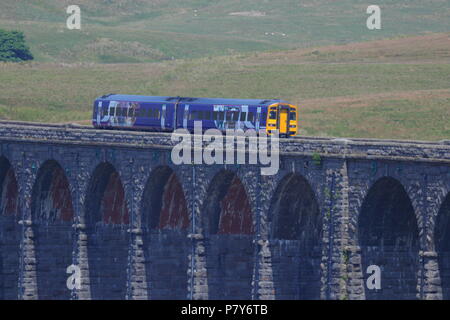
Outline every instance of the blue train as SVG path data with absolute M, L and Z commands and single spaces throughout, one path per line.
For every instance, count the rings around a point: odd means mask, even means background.
M 208 98 L 172 97 L 125 95 L 109 94 L 96 99 L 93 108 L 93 126 L 97 128 L 112 129 L 116 128 L 127 129 L 171 132 L 179 128 L 183 128 L 193 131 L 194 127 L 194 121 L 201 121 L 203 130 L 214 128 L 219 130 L 236 129 L 243 129 L 266 130 L 269 135 L 275 129 L 279 130 L 280 134 L 293 135 L 297 134 L 297 107 L 280 100 L 248 100 Z

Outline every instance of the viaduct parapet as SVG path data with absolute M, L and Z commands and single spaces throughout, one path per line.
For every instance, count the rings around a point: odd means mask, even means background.
M 2 122 L 0 128 L 0 298 L 7 299 L 432 299 L 450 299 L 450 141 L 428 142 L 299 137 L 280 141 L 280 169 L 275 176 L 260 175 L 260 165 L 217 164 L 213 165 L 174 164 L 171 159 L 171 134 L 98 130 L 86 127 L 46 125 Z M 369 289 L 366 284 L 371 264 L 381 269 L 381 289 Z M 73 265 L 80 269 L 80 286 L 69 289 L 67 267 Z

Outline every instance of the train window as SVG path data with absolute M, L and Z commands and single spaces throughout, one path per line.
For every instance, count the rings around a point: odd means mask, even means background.
M 241 112 L 240 115 L 240 121 L 246 121 L 247 112 Z
M 115 112 L 115 108 L 113 107 L 110 108 L 110 113 L 109 114 L 110 116 L 114 116 Z
M 289 116 L 289 120 L 296 120 L 296 116 L 295 112 L 290 112 Z
M 211 112 L 209 111 L 204 111 L 204 120 L 210 120 L 211 118 Z
M 135 115 L 135 111 L 134 113 L 135 110 L 132 108 L 131 107 L 128 111 L 128 117 L 132 117 L 132 119 Z
M 217 120 L 222 121 L 224 120 L 224 111 L 214 111 L 213 114 L 213 120 Z
M 265 121 L 267 117 L 267 113 L 265 112 L 263 112 L 261 117 L 261 121 L 263 118 L 264 120 Z
M 192 111 L 189 113 L 189 117 L 188 120 L 196 120 L 195 117 L 196 117 L 196 113 L 197 111 L 190 110 Z
M 148 110 L 147 117 L 150 118 L 156 118 L 156 110 L 152 108 L 149 108 Z
M 226 116 L 226 120 L 229 121 L 237 121 L 238 119 L 239 113 L 234 111 L 227 111 Z
M 270 111 L 269 115 L 269 119 L 275 120 L 277 117 L 277 112 L 275 111 Z
M 246 121 L 254 122 L 255 120 L 254 112 L 249 112 L 248 115 L 248 120 Z

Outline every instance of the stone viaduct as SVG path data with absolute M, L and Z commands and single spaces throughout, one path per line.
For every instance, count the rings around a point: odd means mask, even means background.
M 97 130 L 83 127 L 11 123 L 0 123 L 0 297 L 4 299 L 450 299 L 450 141 L 428 142 L 317 138 L 284 139 L 280 144 L 280 171 L 274 176 L 261 176 L 259 165 L 174 165 L 171 161 L 171 134 Z M 381 290 L 369 290 L 366 284 L 368 265 L 381 267 Z M 67 287 L 69 265 L 79 266 L 81 286 L 70 291 Z

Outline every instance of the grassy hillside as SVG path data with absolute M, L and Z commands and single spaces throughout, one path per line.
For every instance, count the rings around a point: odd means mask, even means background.
M 445 32 L 450 30 L 450 0 L 402 0 L 396 1 L 380 0 L 375 2 L 382 8 L 382 31 L 369 31 L 366 27 L 368 1 L 356 0 L 309 0 L 305 1 L 291 0 L 151 0 L 77 0 L 82 10 L 82 31 L 68 31 L 65 26 L 66 16 L 65 9 L 73 0 L 1 0 L 0 5 L 0 28 L 23 30 L 38 61 L 49 62 L 101 62 L 105 63 L 126 62 L 144 62 L 234 54 L 246 52 L 300 48 L 355 42 L 431 32 Z
M 50 63 L 0 64 L 0 118 L 53 122 L 90 122 L 92 101 L 95 97 L 108 93 L 246 98 L 284 98 L 301 106 L 301 134 L 355 137 L 368 137 L 435 140 L 450 138 L 450 34 L 446 33 L 369 42 L 363 43 L 266 53 L 256 53 L 140 64 Z

